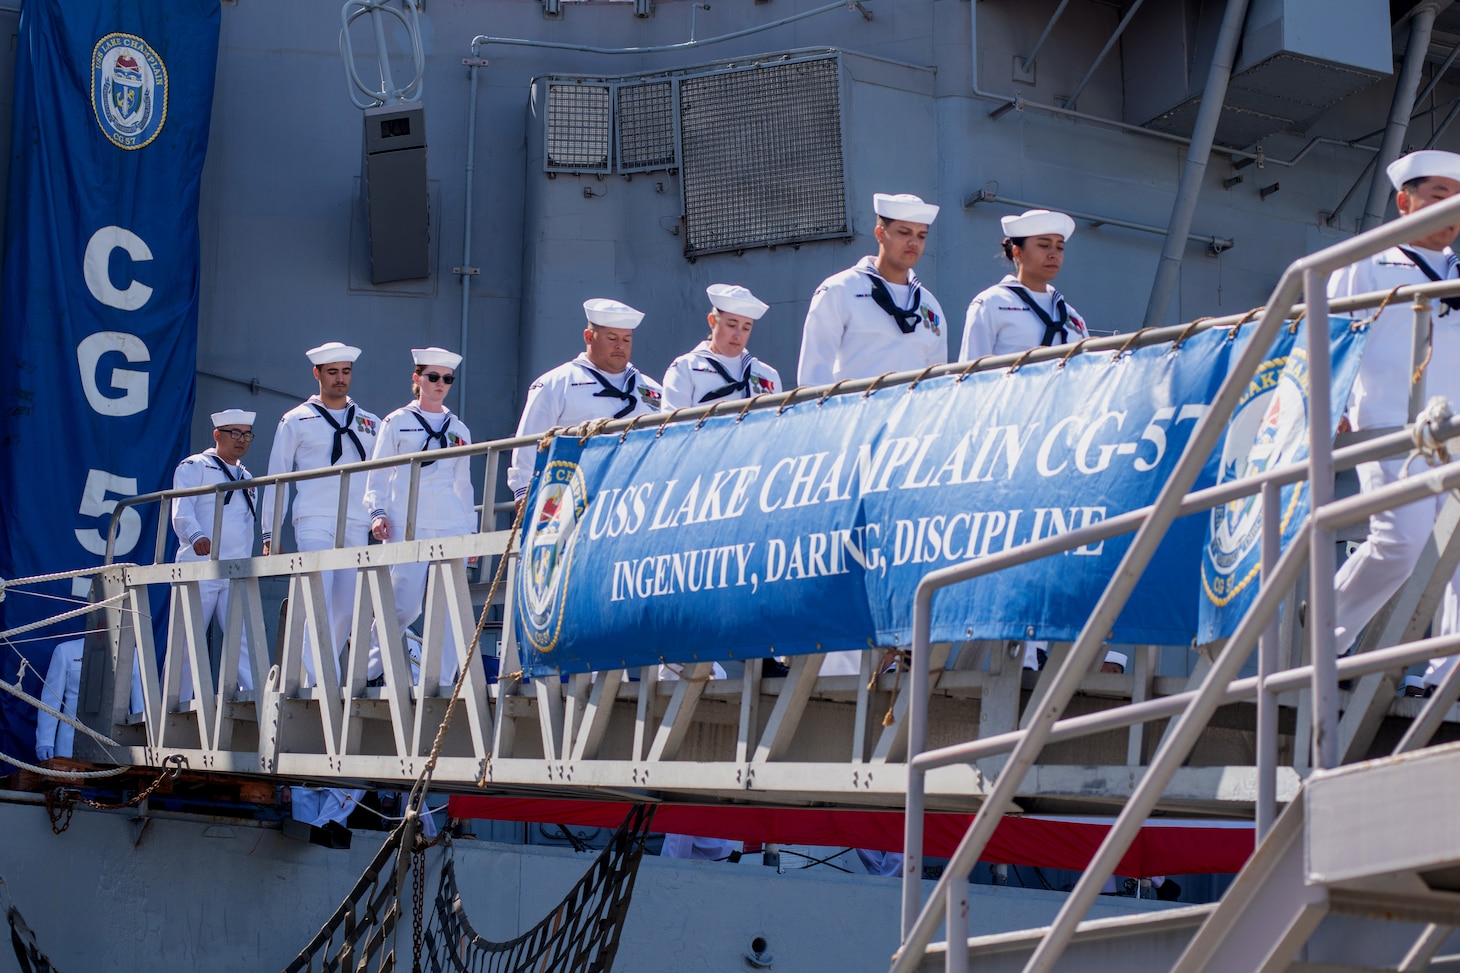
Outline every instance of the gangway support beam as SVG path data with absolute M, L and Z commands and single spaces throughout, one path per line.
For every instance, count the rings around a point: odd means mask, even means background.
M 1411 577 L 1370 624 L 1356 650 L 1360 654 L 1382 647 L 1414 641 L 1423 637 L 1440 604 L 1447 584 L 1460 564 L 1460 501 L 1452 497 L 1446 499 Z M 1364 676 L 1351 695 L 1340 728 L 1340 762 L 1347 763 L 1365 758 L 1397 688 L 1398 679 L 1394 672 Z
M 763 763 L 784 758 L 808 702 L 824 659 L 823 655 L 801 655 L 793 659 L 781 691 L 755 752 L 754 762 Z
M 1326 889 L 1305 882 L 1305 799 L 1301 792 L 1277 819 L 1268 837 L 1258 849 L 1172 969 L 1171 973 L 1283 973 L 1328 911 Z

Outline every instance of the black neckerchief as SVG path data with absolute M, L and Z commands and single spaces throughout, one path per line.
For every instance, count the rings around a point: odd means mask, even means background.
M 250 488 L 245 488 L 240 491 L 228 491 L 224 493 L 223 504 L 226 507 L 233 497 L 234 493 L 241 492 L 250 511 L 250 515 L 257 519 L 257 515 L 253 500 L 250 494 Z M 215 456 L 217 463 L 215 468 L 222 472 L 229 482 L 237 482 L 238 478 L 229 470 L 228 465 L 220 456 Z
M 635 390 L 637 378 L 637 372 L 631 368 L 627 376 L 626 389 L 621 389 L 612 384 L 605 376 L 589 366 L 580 364 L 602 387 L 593 397 L 605 397 L 619 399 L 627 403 L 611 418 L 618 419 L 624 418 L 634 411 L 636 404 Z
M 1407 247 L 1399 246 L 1398 249 L 1420 269 L 1431 282 L 1449 279 L 1438 274 L 1419 253 Z M 1439 298 L 1447 311 L 1460 309 L 1460 297 L 1452 297 Z
M 366 452 L 362 444 L 351 427 L 355 419 L 356 407 L 354 403 L 349 404 L 343 426 L 336 422 L 329 410 L 320 403 L 310 402 L 310 404 L 321 417 L 327 421 L 334 431 L 334 435 L 330 463 L 331 467 L 338 462 L 343 453 L 343 438 L 347 435 L 357 450 L 361 461 L 367 460 Z
M 422 413 L 416 409 L 412 408 L 408 410 L 418 419 L 421 429 L 426 432 L 427 436 L 421 447 L 422 451 L 429 450 L 433 441 L 439 444 L 439 448 L 443 449 L 450 448 L 446 435 L 451 419 L 449 412 L 439 431 L 433 428 Z M 424 461 L 420 464 L 423 468 L 434 464 L 436 460 Z
M 874 302 L 884 311 L 892 317 L 903 334 L 911 334 L 916 330 L 920 316 L 920 287 L 914 282 L 912 293 L 912 305 L 910 310 L 904 310 L 896 304 L 887 285 L 879 276 L 869 275 Z
M 741 377 L 737 382 L 719 361 L 712 357 L 707 356 L 704 360 L 716 371 L 727 384 L 721 387 L 711 391 L 700 397 L 697 404 L 708 403 L 732 395 L 737 392 L 746 397 L 754 358 L 748 358 Z
M 1046 347 L 1053 346 L 1056 333 L 1060 338 L 1060 345 L 1069 342 L 1068 329 L 1070 318 L 1068 308 L 1062 296 L 1057 291 L 1050 289 L 1054 299 L 1053 305 L 1059 316 L 1058 321 L 1052 318 L 1023 286 L 1015 284 L 1005 284 L 1006 288 L 1020 296 L 1044 325 L 1046 331 L 1040 345 Z

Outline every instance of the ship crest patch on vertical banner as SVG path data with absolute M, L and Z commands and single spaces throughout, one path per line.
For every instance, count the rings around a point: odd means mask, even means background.
M 116 32 L 103 36 L 94 47 L 92 58 L 92 102 L 98 125 L 110 142 L 123 149 L 134 150 L 146 146 L 156 138 L 166 120 L 168 88 L 166 68 L 159 56 L 143 39 L 133 34 Z
M 537 651 L 549 652 L 555 647 L 560 633 L 566 590 L 580 522 L 587 505 L 585 484 L 577 462 L 556 460 L 548 463 L 542 474 L 540 488 L 535 492 L 525 533 L 521 590 L 521 614 L 529 641 Z

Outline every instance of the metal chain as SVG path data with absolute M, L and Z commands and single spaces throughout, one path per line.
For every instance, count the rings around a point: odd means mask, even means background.
M 417 834 L 415 846 L 411 851 L 413 875 L 413 921 L 414 925 L 413 944 L 413 958 L 412 973 L 421 973 L 421 959 L 423 951 L 423 918 L 425 891 L 426 846 Z
M 55 788 L 45 793 L 45 801 L 53 832 L 58 835 L 68 830 L 75 804 L 81 803 L 98 810 L 119 810 L 137 806 L 147 799 L 164 781 L 178 779 L 185 765 L 185 758 L 179 754 L 171 754 L 164 761 L 165 766 L 156 778 L 128 801 L 117 804 L 110 804 L 83 797 L 75 789 Z

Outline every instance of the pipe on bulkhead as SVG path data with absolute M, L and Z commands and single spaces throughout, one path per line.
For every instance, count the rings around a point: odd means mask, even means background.
M 1390 190 L 1386 169 L 1400 155 L 1418 90 L 1422 71 L 1436 17 L 1440 11 L 1449 5 L 1449 0 L 1425 0 L 1413 9 L 1408 41 L 1403 62 L 1392 100 L 1388 123 L 1385 130 L 1360 227 L 1360 231 L 1371 229 L 1383 222 Z
M 1205 86 L 1165 242 L 1142 327 L 1153 327 L 1165 318 L 1178 280 L 1182 259 L 1227 90 L 1248 7 L 1248 0 L 1228 0 Z

